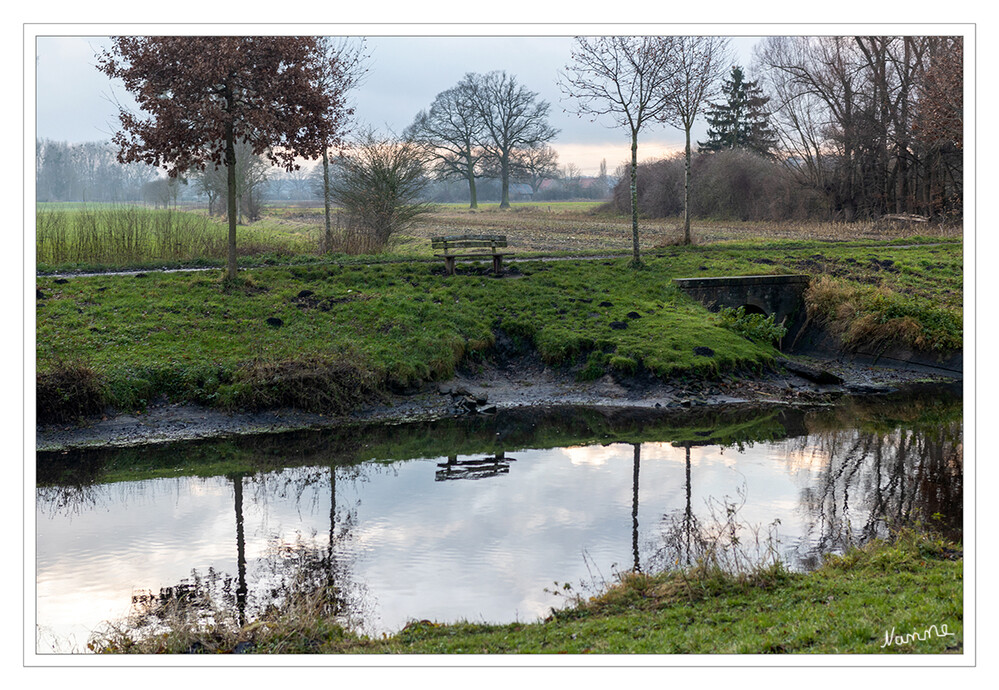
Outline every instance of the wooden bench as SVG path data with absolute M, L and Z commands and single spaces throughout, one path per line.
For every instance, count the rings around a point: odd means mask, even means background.
M 454 275 L 456 258 L 492 258 L 493 264 L 493 272 L 497 275 L 501 274 L 502 259 L 505 254 L 496 250 L 507 247 L 506 235 L 450 235 L 431 238 L 432 249 L 444 252 L 433 255 L 438 258 L 445 258 L 446 275 Z M 484 248 L 488 247 L 490 251 L 486 253 Z M 471 249 L 471 252 L 465 251 Z

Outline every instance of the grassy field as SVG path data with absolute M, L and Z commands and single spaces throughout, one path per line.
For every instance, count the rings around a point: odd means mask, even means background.
M 439 624 L 432 621 L 414 621 L 396 634 L 375 640 L 345 631 L 326 614 L 329 593 L 319 591 L 287 600 L 285 604 L 247 627 L 224 623 L 205 630 L 180 617 L 171 619 L 166 633 L 135 637 L 126 629 L 116 627 L 95 637 L 90 648 L 98 653 L 227 653 L 237 648 L 254 653 L 285 654 L 318 653 L 355 654 L 940 654 L 963 652 L 963 564 L 961 547 L 928 534 L 907 531 L 889 541 L 873 543 L 828 560 L 820 569 L 810 574 L 792 573 L 775 564 L 760 564 L 738 573 L 725 572 L 707 559 L 695 567 L 654 574 L 624 573 L 615 584 L 589 598 L 568 592 L 570 605 L 541 622 L 498 625 L 474 623 Z
M 623 259 L 592 266 L 586 262 L 524 263 L 515 275 L 501 280 L 482 275 L 441 276 L 441 267 L 429 264 L 322 266 L 247 270 L 240 285 L 224 289 L 215 273 L 76 278 L 64 283 L 39 279 L 38 336 L 39 383 L 68 369 L 91 370 L 111 405 L 138 409 L 159 395 L 233 407 L 288 403 L 316 411 L 333 412 L 365 391 L 400 388 L 425 381 L 449 378 L 463 358 L 475 358 L 492 345 L 497 329 L 526 346 L 536 347 L 546 362 L 558 366 L 591 357 L 595 365 L 634 370 L 640 365 L 662 377 L 678 372 L 715 372 L 740 366 L 760 366 L 773 358 L 772 348 L 748 341 L 714 323 L 705 326 L 705 311 L 670 286 L 670 274 L 654 266 L 641 273 L 627 270 Z M 693 354 L 697 345 L 713 349 L 711 357 Z
M 217 218 L 208 218 L 203 210 L 154 210 L 141 207 L 100 204 L 37 204 L 36 261 L 41 272 L 111 268 L 196 265 L 220 265 L 224 259 L 227 226 Z M 393 239 L 386 252 L 399 257 L 431 256 L 430 236 L 461 233 L 499 233 L 508 235 L 511 253 L 623 253 L 632 251 L 630 216 L 605 211 L 599 202 L 522 202 L 500 212 L 497 204 L 483 204 L 474 212 L 462 204 L 442 204 L 416 222 L 406 233 Z M 723 221 L 694 221 L 693 232 L 698 245 L 729 241 L 765 240 L 884 241 L 918 235 L 953 239 L 960 238 L 961 228 L 877 223 L 743 223 Z M 261 219 L 238 227 L 237 248 L 243 265 L 255 265 L 267 260 L 318 259 L 325 218 L 321 206 L 265 206 Z M 678 219 L 641 219 L 640 238 L 643 252 L 675 244 L 683 233 Z M 347 232 L 339 227 L 334 235 Z
M 361 256 L 351 262 L 247 269 L 236 286 L 222 284 L 219 272 L 37 279 L 37 358 L 40 409 L 66 407 L 54 417 L 74 419 L 84 408 L 95 412 L 105 405 L 138 410 L 160 396 L 230 408 L 255 408 L 287 404 L 322 412 L 343 412 L 378 391 L 449 378 L 459 364 L 483 357 L 501 331 L 519 347 L 536 350 L 548 365 L 575 368 L 581 378 L 596 378 L 604 373 L 714 376 L 720 372 L 767 366 L 776 353 L 769 344 L 747 341 L 673 287 L 672 278 L 702 275 L 742 275 L 799 270 L 841 275 L 818 305 L 849 326 L 859 321 L 876 335 L 921 342 L 929 352 L 961 347 L 961 243 L 887 247 L 837 246 L 824 249 L 820 260 L 813 244 L 761 243 L 670 248 L 649 259 L 644 270 L 629 269 L 628 258 L 517 262 L 503 279 L 492 278 L 482 266 L 465 265 L 456 276 L 446 277 L 439 263 L 406 261 L 368 265 Z M 887 268 L 932 263 L 914 274 Z M 69 400 L 90 401 L 76 409 Z M 711 354 L 695 354 L 695 348 L 708 348 Z
M 432 213 L 382 255 L 309 254 L 322 228 L 322 209 L 274 208 L 259 222 L 242 229 L 243 262 L 262 266 L 244 271 L 238 285 L 222 284 L 219 272 L 57 278 L 38 276 L 37 359 L 40 418 L 70 420 L 105 408 L 140 409 L 159 398 L 198 402 L 230 409 L 288 405 L 337 414 L 378 393 L 451 377 L 457 366 L 485 356 L 499 332 L 524 349 L 535 349 L 548 365 L 571 368 L 582 379 L 604 375 L 716 376 L 719 372 L 766 367 L 776 354 L 768 342 L 749 342 L 672 287 L 673 277 L 803 272 L 818 277 L 809 296 L 810 315 L 847 343 L 901 344 L 928 352 L 949 352 L 962 347 L 962 242 L 958 236 L 864 237 L 866 225 L 850 226 L 856 237 L 832 243 L 818 238 L 844 230 L 834 225 L 740 228 L 740 233 L 762 237 L 730 239 L 723 225 L 697 226 L 698 235 L 720 238 L 682 248 L 645 224 L 647 266 L 639 271 L 628 269 L 627 218 L 597 215 L 568 203 L 556 210 L 527 205 L 508 211 L 453 209 Z M 220 225 L 202 213 L 115 207 L 40 212 L 39 255 L 55 257 L 59 245 L 95 257 L 110 256 L 124 266 L 160 266 L 156 252 L 175 258 L 173 265 L 221 265 Z M 424 236 L 460 230 L 505 231 L 521 257 L 606 253 L 592 260 L 516 261 L 500 281 L 471 264 L 449 279 Z

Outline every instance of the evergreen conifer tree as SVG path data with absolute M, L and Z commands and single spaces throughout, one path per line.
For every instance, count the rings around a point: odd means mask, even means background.
M 764 108 L 770 99 L 762 93 L 757 81 L 746 81 L 741 67 L 733 66 L 730 78 L 726 80 L 721 90 L 727 101 L 716 104 L 710 104 L 706 117 L 709 125 L 707 142 L 698 142 L 700 153 L 740 148 L 771 158 L 776 142 L 776 135 L 770 123 L 770 113 Z

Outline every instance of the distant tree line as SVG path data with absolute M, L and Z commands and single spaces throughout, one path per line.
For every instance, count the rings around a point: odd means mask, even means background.
M 890 214 L 915 214 L 940 220 L 961 220 L 963 209 L 963 46 L 961 37 L 919 36 L 893 37 L 768 37 L 757 47 L 756 64 L 761 79 L 749 82 L 737 65 L 707 110 L 708 136 L 692 159 L 691 213 L 701 217 L 752 220 L 808 219 L 871 220 Z M 683 161 L 674 157 L 637 166 L 638 212 L 651 217 L 683 214 Z M 628 211 L 630 190 L 622 180 L 614 190 L 614 206 Z
M 73 144 L 42 139 L 36 141 L 35 171 L 36 177 L 36 201 L 43 202 L 84 201 L 105 202 L 138 202 L 143 200 L 145 188 L 159 176 L 154 167 L 140 163 L 121 165 L 117 159 L 117 148 L 108 141 L 102 141 Z
M 595 176 L 583 176 L 577 166 L 571 163 L 554 168 L 534 177 L 511 175 L 510 201 L 555 201 L 584 200 L 605 201 L 610 199 L 617 177 L 607 174 L 606 161 L 602 161 L 601 173 Z M 436 203 L 470 203 L 470 194 L 467 182 L 449 177 L 439 178 L 432 174 L 425 192 L 427 200 Z M 502 202 L 502 184 L 499 178 L 482 177 L 476 181 L 476 197 L 478 202 Z
M 169 177 L 155 167 L 144 163 L 120 163 L 117 158 L 118 147 L 109 140 L 76 144 L 39 140 L 36 144 L 36 202 L 71 202 L 141 203 L 157 207 L 176 205 L 182 201 L 207 200 L 210 215 L 223 214 L 227 183 L 227 172 L 224 164 Z M 269 174 L 269 166 L 262 156 L 255 155 L 243 141 L 235 145 L 238 152 L 236 171 L 237 214 L 240 221 L 259 217 L 259 206 L 272 186 L 276 194 L 292 187 L 295 176 L 278 177 Z M 311 198 L 315 194 L 306 186 L 301 184 L 298 199 Z

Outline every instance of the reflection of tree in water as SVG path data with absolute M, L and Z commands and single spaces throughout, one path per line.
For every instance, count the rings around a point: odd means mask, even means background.
M 963 527 L 963 429 L 961 419 L 954 420 L 954 407 L 943 406 L 937 415 L 914 415 L 911 421 L 900 420 L 884 411 L 897 412 L 896 408 L 872 405 L 862 409 L 847 408 L 834 415 L 816 417 L 812 421 L 829 427 L 784 441 L 780 446 L 792 473 L 807 478 L 807 485 L 801 488 L 798 509 L 803 516 L 804 529 L 799 544 L 782 556 L 786 564 L 809 568 L 819 565 L 823 553 L 842 551 L 918 521 L 942 532 L 949 539 L 960 541 Z M 699 443 L 683 443 L 686 453 L 685 480 L 685 505 L 664 514 L 658 533 L 650 545 L 649 568 L 658 570 L 689 566 L 705 559 L 730 561 L 727 566 L 768 564 L 777 554 L 777 522 L 768 527 L 739 524 L 739 501 L 718 497 L 707 500 L 708 515 L 698 518 L 691 504 L 691 489 L 697 478 L 691 476 L 690 449 Z M 864 428 L 843 428 L 846 414 L 854 426 L 865 424 Z
M 719 567 L 730 572 L 739 572 L 772 562 L 775 555 L 776 527 L 778 522 L 771 524 L 764 535 L 758 527 L 740 523 L 738 515 L 747 498 L 747 488 L 744 482 L 738 489 L 736 497 L 709 498 L 706 503 L 707 518 L 702 520 L 694 512 L 692 502 L 691 448 L 700 444 L 687 442 L 682 444 L 685 451 L 685 502 L 683 507 L 670 511 L 661 518 L 658 535 L 653 538 L 651 555 L 648 560 L 648 567 L 652 572 L 686 568 L 698 563 Z
M 344 543 L 349 540 L 356 517 L 356 509 L 337 506 L 337 480 L 361 478 L 361 468 L 331 466 L 326 468 L 297 468 L 283 472 L 248 476 L 237 474 L 226 477 L 232 482 L 235 519 L 234 541 L 237 570 L 235 576 L 210 569 L 203 574 L 193 569 L 191 577 L 171 587 L 162 588 L 158 594 L 141 593 L 133 597 L 133 615 L 128 624 L 140 633 L 155 630 L 158 624 L 169 619 L 172 626 L 183 625 L 203 628 L 207 626 L 238 629 L 252 620 L 290 614 L 335 620 L 347 628 L 358 629 L 363 625 L 366 604 L 363 586 L 353 581 Z M 306 537 L 299 530 L 291 537 L 271 533 L 261 556 L 248 563 L 244 530 L 244 493 L 252 487 L 255 507 L 265 506 L 267 498 L 292 497 L 299 503 L 309 488 L 328 486 L 330 506 L 328 531 L 325 539 L 320 539 L 315 531 Z
M 46 512 L 52 518 L 62 515 L 70 516 L 82 514 L 95 508 L 107 497 L 107 487 L 99 485 L 87 484 L 74 484 L 68 485 L 38 486 L 35 493 L 36 506 Z
M 933 425 L 901 427 L 890 430 L 838 430 L 818 432 L 808 437 L 787 442 L 788 449 L 802 454 L 810 445 L 821 459 L 814 483 L 802 489 L 800 506 L 805 515 L 807 530 L 804 540 L 809 546 L 807 553 L 799 554 L 806 566 L 816 562 L 819 554 L 843 549 L 851 545 L 887 535 L 889 530 L 910 525 L 918 520 L 942 530 L 948 538 L 960 540 L 963 522 L 963 461 L 962 422 L 952 421 Z

